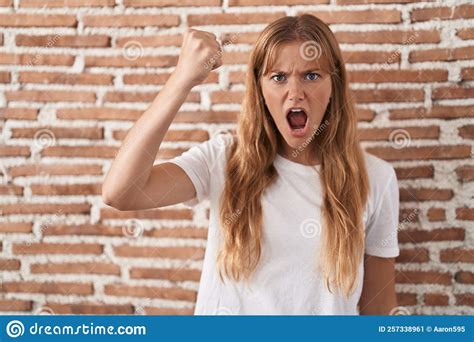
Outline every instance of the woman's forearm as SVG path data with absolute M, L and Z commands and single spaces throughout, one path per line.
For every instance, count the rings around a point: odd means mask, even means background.
M 167 82 L 148 108 L 128 132 L 103 183 L 102 190 L 102 198 L 108 205 L 117 204 L 122 200 L 132 197 L 145 185 L 148 179 L 161 143 L 170 125 L 192 88 L 192 81 L 181 77 L 173 72 Z

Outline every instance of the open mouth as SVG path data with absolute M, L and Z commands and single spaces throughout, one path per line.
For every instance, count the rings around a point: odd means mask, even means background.
M 307 124 L 308 118 L 307 114 L 306 113 L 303 109 L 299 108 L 297 109 L 292 109 L 287 113 L 287 117 L 286 118 L 292 132 L 299 132 L 304 131 L 305 128 Z

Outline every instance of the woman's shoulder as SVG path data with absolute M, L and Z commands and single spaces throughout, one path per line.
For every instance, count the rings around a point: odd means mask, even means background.
M 230 131 L 219 131 L 211 134 L 210 138 L 194 147 L 199 150 L 206 161 L 210 169 L 218 165 L 221 166 L 225 163 L 227 152 L 235 139 L 235 138 Z
M 367 170 L 369 177 L 383 178 L 386 177 L 392 177 L 395 173 L 394 167 L 388 162 L 374 155 L 364 151 L 364 155 L 366 163 Z
M 395 172 L 394 168 L 391 164 L 384 160 L 369 153 L 364 151 L 364 155 L 366 163 L 366 167 L 370 185 L 371 193 L 379 193 L 384 191 L 390 183 L 397 181 Z

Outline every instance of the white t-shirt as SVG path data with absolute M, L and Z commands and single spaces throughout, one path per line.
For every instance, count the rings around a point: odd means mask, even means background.
M 225 284 L 221 282 L 216 266 L 216 259 L 219 248 L 220 231 L 219 226 L 219 200 L 224 184 L 226 158 L 225 150 L 232 142 L 231 134 L 218 134 L 209 140 L 198 145 L 171 160 L 185 171 L 195 186 L 197 198 L 184 203 L 191 206 L 206 199 L 210 199 L 210 221 L 205 256 L 194 315 L 355 315 L 359 314 L 357 306 L 362 291 L 363 275 L 363 260 L 360 264 L 357 289 L 347 299 L 338 291 L 329 292 L 320 273 L 316 271 L 316 255 L 321 231 L 325 228 L 321 223 L 322 190 L 318 174 L 320 166 L 308 166 L 296 163 L 277 154 L 274 164 L 279 175 L 276 182 L 265 191 L 262 198 L 263 222 L 263 237 L 261 258 L 250 283 L 233 281 L 225 277 Z M 365 254 L 383 257 L 395 257 L 399 255 L 397 233 L 399 205 L 399 192 L 394 168 L 388 163 L 372 155 L 365 153 L 370 185 L 370 193 L 364 217 L 366 227 Z

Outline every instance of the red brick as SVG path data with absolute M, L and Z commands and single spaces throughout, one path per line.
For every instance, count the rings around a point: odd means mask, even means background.
M 445 263 L 448 262 L 459 262 L 474 263 L 474 249 L 458 248 L 453 248 L 449 249 L 445 249 L 440 251 L 440 261 Z
M 193 211 L 190 209 L 154 209 L 135 211 L 121 211 L 111 208 L 102 208 L 100 215 L 102 219 L 127 219 L 131 218 L 144 219 L 153 219 L 176 220 L 192 220 L 193 215 Z
M 30 267 L 31 273 L 64 274 L 99 274 L 120 275 L 120 266 L 114 264 L 102 262 L 77 262 L 73 263 L 58 263 L 36 264 L 32 264 Z
M 441 87 L 433 89 L 432 96 L 432 100 L 455 99 L 470 98 L 474 97 L 474 88 L 468 88 L 460 86 L 449 86 L 447 87 Z
M 415 243 L 426 242 L 449 241 L 463 241 L 465 238 L 465 230 L 462 228 L 443 228 L 439 229 L 426 230 L 412 229 L 401 229 L 398 235 L 398 239 L 399 243 Z
M 474 46 L 468 46 L 466 47 L 462 47 L 449 49 L 443 48 L 438 48 L 423 50 L 419 50 L 411 51 L 408 58 L 410 63 L 422 62 L 429 61 L 453 61 L 469 59 L 474 59 Z
M 115 0 L 48 0 L 47 5 L 48 8 L 67 7 L 115 7 Z M 22 0 L 20 3 L 20 7 L 44 7 L 45 5 L 44 0 Z
M 463 81 L 468 80 L 473 80 L 474 78 L 474 68 L 470 67 L 472 68 L 466 67 L 468 68 L 462 68 L 461 71 L 461 77 Z
M 474 28 L 467 28 L 465 29 L 458 29 L 456 32 L 457 36 L 462 39 L 474 39 Z
M 445 306 L 449 305 L 449 298 L 448 296 L 444 294 L 434 293 L 428 293 L 424 294 L 424 304 L 434 306 Z
M 427 213 L 428 220 L 431 222 L 436 221 L 442 221 L 446 220 L 446 216 L 445 209 L 441 208 L 430 208 Z
M 0 13 L 0 26 L 9 27 L 76 27 L 77 21 L 75 15 L 53 14 L 49 15 L 31 14 L 7 13 Z
M 1 71 L 0 74 L 0 83 L 10 83 L 11 81 L 10 73 L 9 72 L 5 72 Z
M 21 261 L 16 259 L 0 259 L 0 270 L 5 271 L 10 271 L 19 270 L 21 265 Z M 1 304 L 0 307 L 1 309 Z
M 423 21 L 432 20 L 437 18 L 451 20 L 463 18 L 474 18 L 474 6 L 462 5 L 463 6 L 447 7 L 423 8 L 413 9 L 411 13 L 411 21 Z
M 155 84 L 160 85 L 165 84 L 168 79 L 169 79 L 170 75 L 169 73 L 164 73 L 160 74 L 124 74 L 123 79 L 124 84 Z M 208 76 L 201 84 L 218 83 L 219 79 L 218 80 L 219 76 L 217 72 L 213 71 Z
M 96 96 L 94 92 L 82 91 L 44 90 L 20 90 L 18 91 L 6 91 L 5 94 L 7 101 L 24 101 L 47 102 L 96 102 Z
M 77 244 L 54 243 L 33 243 L 29 244 L 23 243 L 14 243 L 12 246 L 12 252 L 15 254 L 69 254 L 93 254 L 98 255 L 102 254 L 103 250 L 103 246 L 100 244 L 76 243 Z M 47 230 L 47 226 L 45 229 Z
M 83 48 L 92 47 L 110 47 L 111 38 L 106 35 L 45 35 L 35 36 L 23 34 L 17 34 L 15 40 L 17 46 L 30 46 L 53 47 L 85 47 Z
M 23 187 L 15 185 L 6 185 L 0 184 L 0 195 L 20 196 L 20 197 L 24 195 L 23 188 Z
M 156 15 L 132 14 L 125 15 L 87 15 L 83 17 L 84 27 L 147 27 L 151 26 L 164 27 L 169 27 L 178 26 L 180 23 L 180 17 L 177 15 L 166 15 L 162 14 Z
M 340 5 L 355 4 L 384 4 L 413 3 L 420 2 L 420 0 L 337 0 L 336 4 Z M 428 1 L 423 1 L 426 2 L 431 2 L 434 0 L 426 0 Z
M 86 164 L 27 164 L 11 167 L 9 170 L 10 175 L 14 177 L 24 176 L 41 175 L 102 175 L 102 165 Z
M 302 5 L 325 4 L 329 4 L 329 0 L 272 0 L 271 5 L 274 6 L 281 6 Z M 263 0 L 229 0 L 229 6 L 268 6 L 270 2 Z M 127 0 L 130 1 L 132 0 Z
M 455 274 L 455 278 L 456 282 L 466 284 L 474 284 L 474 273 L 466 271 L 460 271 Z
M 74 62 L 74 56 L 67 55 L 61 54 L 32 54 L 26 53 L 22 54 L 6 53 L 0 53 L 0 64 L 26 65 L 32 66 L 39 65 L 55 65 L 72 66 Z
M 339 31 L 334 33 L 339 43 L 349 43 L 372 44 L 400 44 L 407 45 L 423 43 L 440 43 L 440 33 L 436 30 L 404 31 L 400 30 L 387 30 L 383 31 Z
M 36 120 L 37 118 L 38 113 L 38 109 L 28 108 L 4 108 L 0 110 L 0 117 L 3 119 L 28 120 Z
M 92 140 L 103 139 L 103 128 L 99 127 L 83 127 L 71 128 L 63 127 L 41 126 L 43 127 L 25 128 L 12 128 L 12 138 L 35 138 L 35 135 L 43 130 L 46 132 L 49 137 L 53 137 L 56 139 L 88 139 Z
M 77 157 L 100 158 L 111 158 L 115 157 L 118 148 L 109 146 L 51 146 L 44 148 L 41 152 L 42 157 L 43 156 L 68 157 Z
M 110 91 L 105 94 L 103 101 L 106 102 L 152 102 L 158 94 L 155 92 L 138 92 L 116 91 Z M 200 98 L 200 94 L 197 92 L 192 92 L 187 95 L 185 102 L 190 102 L 199 103 L 201 99 Z
M 61 109 L 58 109 L 56 114 L 58 119 L 68 119 L 72 120 L 79 119 L 84 120 L 88 119 L 103 120 L 126 120 L 135 121 L 143 114 L 143 110 L 130 109 L 116 108 L 65 108 Z
M 60 213 L 65 214 L 90 214 L 91 204 L 60 204 L 38 203 L 20 203 L 18 204 L 0 204 L 0 210 L 3 215 L 20 214 L 56 214 Z
M 30 148 L 28 147 L 7 146 L 0 146 L 0 156 L 15 156 L 13 157 L 23 156 L 27 157 L 30 156 Z
M 382 23 L 401 23 L 401 12 L 397 10 L 380 10 L 370 9 L 368 10 L 364 10 L 358 11 L 354 10 L 322 11 L 313 12 L 303 11 L 297 13 L 299 14 L 308 13 L 316 16 L 328 24 L 341 24 L 345 23 L 350 24 L 359 24 Z
M 460 136 L 465 139 L 474 139 L 474 125 L 466 125 L 458 128 L 459 136 Z
M 401 180 L 405 179 L 426 178 L 433 178 L 434 174 L 434 169 L 433 165 L 419 165 L 421 166 L 411 167 L 399 167 L 395 168 L 397 179 Z
M 358 103 L 379 102 L 418 102 L 423 101 L 424 97 L 424 90 L 420 89 L 365 89 L 361 90 L 351 90 L 353 100 Z
M 171 46 L 180 47 L 182 44 L 182 40 L 183 34 L 175 34 L 173 35 L 162 35 L 142 36 L 144 35 L 136 36 L 130 36 L 117 38 L 116 43 L 116 47 L 123 47 L 127 44 L 132 44 L 143 47 L 158 47 Z
M 408 133 L 405 138 L 412 139 L 438 139 L 440 130 L 438 126 L 431 125 L 433 126 L 413 127 L 398 127 L 376 128 L 367 128 L 358 130 L 359 134 L 359 139 L 363 140 L 381 140 L 390 141 L 391 134 L 398 129 L 402 129 Z
M 184 141 L 203 142 L 209 140 L 209 134 L 207 131 L 199 129 L 195 129 L 191 130 L 168 130 L 163 139 L 163 141 Z M 112 134 L 113 138 L 117 140 L 123 140 L 129 131 L 122 130 L 120 131 L 114 131 Z
M 413 263 L 428 262 L 430 258 L 429 257 L 429 251 L 425 248 L 418 248 L 416 249 L 401 249 L 400 251 L 400 255 L 396 258 L 396 262 L 399 263 Z
M 355 109 L 356 111 L 357 120 L 360 121 L 371 121 L 373 120 L 375 116 L 375 112 L 372 110 L 368 109 L 364 109 L 356 107 Z
M 32 223 L 30 222 L 3 222 L 1 223 L 0 224 L 0 232 L 3 233 L 32 233 Z
M 89 195 L 101 195 L 102 183 L 96 183 L 94 184 L 64 184 L 66 185 L 58 184 L 31 184 L 31 190 L 33 195 L 46 196 L 76 196 L 80 195 L 84 196 Z
M 366 148 L 367 152 L 371 153 L 381 158 L 389 161 L 398 160 L 423 160 L 450 159 L 469 158 L 471 153 L 471 147 L 466 145 L 458 145 L 454 146 L 443 146 L 409 147 L 405 147 L 401 149 L 398 149 L 390 147 L 382 147 Z
M 204 249 L 197 247 L 159 247 L 137 246 L 133 246 L 124 245 L 120 246 L 115 246 L 114 251 L 115 255 L 119 257 L 139 257 L 158 258 L 181 259 L 188 259 L 199 260 L 204 257 Z
M 399 63 L 401 60 L 400 53 L 397 51 L 369 51 L 342 51 L 342 56 L 345 63 L 357 63 L 370 64 L 374 63 L 395 64 Z
M 257 23 L 269 23 L 275 20 L 285 16 L 285 12 L 280 12 L 266 13 L 260 12 L 262 13 L 227 13 L 205 14 L 192 14 L 188 15 L 188 26 L 211 25 L 232 25 L 245 24 L 245 25 Z
M 137 297 L 152 298 L 156 298 L 172 300 L 196 301 L 196 291 L 179 288 L 166 288 L 162 287 L 140 286 L 131 286 L 116 284 L 110 284 L 104 286 L 104 292 L 106 295 L 117 296 Z
M 3 282 L 1 285 L 2 292 L 7 293 L 41 293 L 45 294 L 82 295 L 89 295 L 93 293 L 93 287 L 91 283 L 84 283 L 62 282 L 44 282 L 44 283 L 29 281 L 19 281 L 17 282 Z
M 448 106 L 438 105 L 440 106 L 435 106 L 430 109 L 427 109 L 423 107 L 410 108 L 404 109 L 395 109 L 389 110 L 389 116 L 390 120 L 422 119 L 424 118 L 429 119 L 433 118 L 446 119 L 455 119 L 467 117 L 474 116 L 474 106 Z
M 132 315 L 134 312 L 133 306 L 130 304 L 116 304 L 116 305 L 104 303 L 79 303 L 63 304 L 51 302 L 47 302 L 45 306 L 53 310 L 54 314 L 82 315 Z
M 194 308 L 181 309 L 173 308 L 163 308 L 149 307 L 145 307 L 144 310 L 147 316 L 148 315 L 184 315 L 188 316 L 191 315 L 191 317 L 194 313 Z
M 400 191 L 400 201 L 430 201 L 434 200 L 441 201 L 446 201 L 452 199 L 454 195 L 453 191 L 450 189 L 441 189 L 419 188 L 418 189 L 412 188 L 401 188 Z
M 130 272 L 130 278 L 134 279 L 162 279 L 170 281 L 199 281 L 200 279 L 201 271 L 192 269 L 168 269 L 131 267 Z
M 147 7 L 167 7 L 172 6 L 170 7 L 189 6 L 222 6 L 222 0 L 181 0 L 177 2 L 173 0 L 124 0 L 123 2 L 126 7 L 134 7 L 138 8 Z
M 32 301 L 26 300 L 6 299 L 0 299 L 0 305 L 1 311 L 31 311 L 32 309 Z
M 450 285 L 452 282 L 452 278 L 451 274 L 447 272 L 427 271 L 397 271 L 396 278 L 396 283 L 413 284 L 433 284 Z
M 417 300 L 416 295 L 415 293 L 396 293 L 398 305 L 403 306 L 408 306 L 415 305 L 417 304 Z
M 456 219 L 461 220 L 473 221 L 474 219 L 474 208 L 456 208 Z
M 113 85 L 113 76 L 106 74 L 98 74 L 86 73 L 76 74 L 56 72 L 36 72 L 26 71 L 19 73 L 19 83 L 30 83 L 53 84 L 69 84 L 71 85 L 82 84 L 111 85 Z
M 447 70 L 352 70 L 348 71 L 349 81 L 352 83 L 377 83 L 392 82 L 415 83 L 438 82 L 447 81 L 448 74 Z
M 121 56 L 85 56 L 85 66 L 88 67 L 161 67 L 159 68 L 175 67 L 178 60 L 178 56 L 167 56 L 144 56 L 136 59 L 132 59 Z
M 456 304 L 459 305 L 474 306 L 474 295 L 471 293 L 465 293 L 463 294 L 456 294 L 455 296 L 456 300 Z
M 455 170 L 459 181 L 462 182 L 466 182 L 473 181 L 474 179 L 474 166 L 467 165 L 463 165 L 456 168 L 456 170 Z

